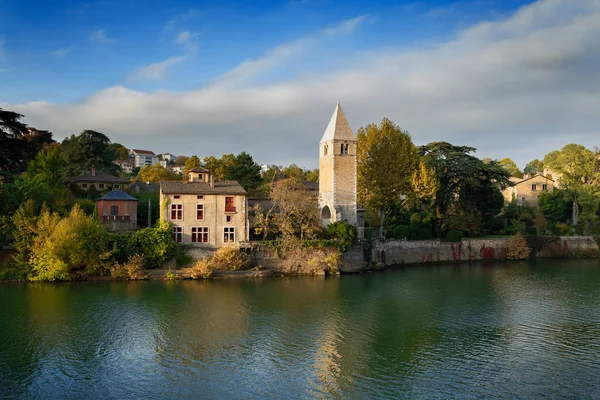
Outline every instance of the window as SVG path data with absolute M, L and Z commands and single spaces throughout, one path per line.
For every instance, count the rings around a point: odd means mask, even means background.
M 100 188 L 98 189 L 104 189 L 105 185 L 104 183 L 99 183 L 98 187 Z
M 226 222 L 231 222 L 231 217 L 232 216 L 228 215 L 226 217 Z
M 224 243 L 231 243 L 235 242 L 235 228 L 233 227 L 225 227 L 224 230 Z
M 115 189 L 119 189 L 120 187 L 120 185 L 118 184 L 114 184 L 113 188 Z
M 542 190 L 545 191 L 549 190 L 548 189 L 548 185 L 547 184 L 543 184 L 542 186 Z
M 201 200 L 205 198 L 204 197 L 203 195 L 199 195 L 198 194 L 197 199 Z
M 324 148 L 324 155 L 327 155 L 328 153 L 328 145 L 325 145 Z
M 180 199 L 180 195 L 174 195 L 173 198 L 176 199 Z
M 197 220 L 204 220 L 204 205 L 202 204 L 197 204 Z
M 198 178 L 199 180 L 203 180 L 203 174 L 198 174 Z
M 171 220 L 182 220 L 183 218 L 183 205 L 181 204 L 171 204 Z
M 183 231 L 182 227 L 173 227 L 173 234 L 174 240 L 178 243 L 182 243 L 182 237 Z
M 536 184 L 532 184 L 532 191 L 537 191 L 537 185 Z
M 235 212 L 234 201 L 234 197 L 228 197 L 230 196 L 226 197 L 225 198 L 225 212 Z
M 192 227 L 192 242 L 195 243 L 208 243 L 209 239 L 208 231 L 208 227 Z
M 87 189 L 88 186 L 87 183 L 82 183 L 81 186 L 83 189 Z
M 348 153 L 348 144 L 341 144 L 341 154 L 343 155 L 347 155 Z
M 117 205 L 111 205 L 110 208 L 110 214 L 111 216 L 115 216 L 119 214 L 119 209 Z

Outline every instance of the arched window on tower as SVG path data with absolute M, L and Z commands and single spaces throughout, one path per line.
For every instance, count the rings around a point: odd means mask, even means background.
M 346 144 L 342 143 L 341 146 L 341 154 L 343 155 L 347 155 L 348 153 L 348 144 Z
M 324 155 L 327 155 L 328 153 L 328 145 L 325 145 L 324 148 Z

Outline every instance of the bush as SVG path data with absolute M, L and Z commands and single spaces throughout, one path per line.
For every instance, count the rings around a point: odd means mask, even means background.
M 184 271 L 184 277 L 194 279 L 206 279 L 210 277 L 215 270 L 234 271 L 247 269 L 250 265 L 247 255 L 234 247 L 226 246 L 218 249 L 211 257 L 197 261 L 189 268 Z
M 431 230 L 428 228 L 421 228 L 418 232 L 419 241 L 420 240 L 431 240 L 432 238 Z
M 523 260 L 528 258 L 530 254 L 530 248 L 525 237 L 521 233 L 517 233 L 509 238 L 506 242 L 506 258 L 510 260 Z
M 138 255 L 131 256 L 127 262 L 123 264 L 115 263 L 110 271 L 113 278 L 117 278 L 135 280 L 147 279 L 149 275 L 143 272 L 144 264 L 144 257 L 138 254 Z
M 339 241 L 341 250 L 344 251 L 348 249 L 352 244 L 355 240 L 357 236 L 357 231 L 356 227 L 344 221 L 339 221 L 329 225 L 327 228 L 328 235 L 331 239 Z
M 409 234 L 409 227 L 405 225 L 399 225 L 394 228 L 393 233 L 393 238 L 396 239 L 404 239 L 408 238 Z
M 214 270 L 209 260 L 205 259 L 202 259 L 195 262 L 192 267 L 187 269 L 184 273 L 184 277 L 194 279 L 208 279 L 212 274 Z
M 450 242 L 461 242 L 463 238 L 463 234 L 462 231 L 456 230 L 449 230 L 446 234 L 446 240 Z
M 172 234 L 172 227 L 167 223 L 162 222 L 158 224 L 156 228 L 146 228 L 138 230 L 132 234 L 126 235 L 127 239 L 125 254 L 129 257 L 136 254 L 141 254 L 144 258 L 146 268 L 152 269 L 161 267 L 165 261 L 177 255 L 178 251 L 178 245 L 174 240 Z
M 557 223 L 554 228 L 554 233 L 559 236 L 567 236 L 569 233 L 569 228 L 567 224 L 561 223 Z

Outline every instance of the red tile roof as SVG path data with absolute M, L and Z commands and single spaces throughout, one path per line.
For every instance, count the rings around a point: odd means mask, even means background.
M 154 155 L 155 155 L 155 153 L 151 151 L 146 150 L 132 149 L 133 152 L 141 154 Z

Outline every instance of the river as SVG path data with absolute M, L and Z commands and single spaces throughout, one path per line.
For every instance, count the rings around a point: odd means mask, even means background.
M 350 398 L 465 399 L 600 398 L 600 268 L 597 261 L 550 261 L 530 264 L 438 266 L 413 267 L 368 274 L 328 278 L 310 277 L 204 281 L 96 282 L 50 284 L 0 284 L 0 398 L 114 399 L 153 398 Z

